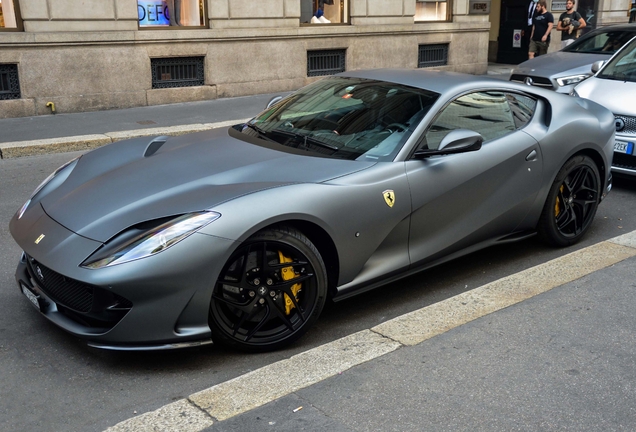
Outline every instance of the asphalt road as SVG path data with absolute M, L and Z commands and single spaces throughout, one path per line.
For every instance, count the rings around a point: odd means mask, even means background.
M 374 326 L 389 319 L 434 303 L 581 248 L 636 229 L 636 181 L 617 179 L 614 190 L 600 207 L 592 229 L 580 244 L 565 250 L 548 248 L 534 239 L 514 244 L 498 246 L 463 258 L 362 295 L 329 306 L 313 329 L 291 348 L 273 353 L 248 355 L 232 352 L 213 346 L 171 352 L 123 353 L 95 350 L 51 325 L 37 313 L 17 289 L 13 275 L 20 251 L 8 233 L 8 222 L 39 182 L 57 167 L 78 154 L 63 153 L 52 155 L 0 160 L 0 306 L 0 370 L 3 376 L 0 391 L 0 430 L 61 431 L 99 431 L 140 413 L 150 411 L 201 390 L 306 350 Z M 478 373 L 478 364 L 468 363 L 465 374 Z M 378 369 L 380 380 L 389 379 L 389 372 Z M 488 343 L 488 334 L 483 334 L 484 341 L 477 340 L 474 344 Z

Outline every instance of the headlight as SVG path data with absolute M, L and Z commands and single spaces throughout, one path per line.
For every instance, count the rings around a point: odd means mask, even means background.
M 68 177 L 75 166 L 77 162 L 81 156 L 78 156 L 60 167 L 51 174 L 36 188 L 27 201 L 21 208 L 18 213 L 18 219 L 20 219 L 23 215 L 29 206 L 33 198 L 46 186 L 54 179 L 58 180 L 60 184 Z
M 175 218 L 152 229 L 133 236 L 124 233 L 114 239 L 83 263 L 82 267 L 93 269 L 107 267 L 147 257 L 156 254 L 169 248 L 220 217 L 219 213 L 208 211 L 188 214 Z
M 576 75 L 558 78 L 556 79 L 557 83 L 561 86 L 566 86 L 578 83 L 586 79 L 592 75 L 586 74 L 579 74 L 581 75 Z

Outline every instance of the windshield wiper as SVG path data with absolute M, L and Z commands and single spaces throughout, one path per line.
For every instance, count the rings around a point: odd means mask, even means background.
M 279 144 L 281 144 L 279 142 L 267 136 L 267 132 L 255 125 L 250 123 L 245 123 L 246 126 L 251 129 L 255 131 L 259 136 L 259 138 L 265 139 L 265 140 Z
M 289 131 L 285 131 L 280 129 L 274 129 L 273 132 L 283 134 L 281 135 L 286 135 L 301 141 L 297 144 L 303 144 L 306 149 L 308 143 L 315 145 L 319 147 L 325 148 L 333 151 L 334 153 L 339 151 L 339 147 L 328 144 L 307 135 L 302 134 Z

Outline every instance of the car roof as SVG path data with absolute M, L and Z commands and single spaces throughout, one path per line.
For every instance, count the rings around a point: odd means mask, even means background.
M 339 76 L 360 78 L 391 82 L 431 91 L 441 94 L 452 88 L 458 90 L 465 88 L 476 88 L 485 87 L 518 89 L 517 85 L 512 84 L 508 81 L 482 76 L 444 71 L 425 69 L 372 69 L 370 70 L 359 70 L 346 72 L 336 75 Z

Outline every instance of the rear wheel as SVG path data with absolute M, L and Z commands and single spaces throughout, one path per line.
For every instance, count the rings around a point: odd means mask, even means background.
M 596 165 L 592 159 L 586 156 L 578 155 L 568 160 L 558 173 L 550 190 L 539 221 L 538 230 L 540 237 L 549 244 L 562 247 L 571 245 L 579 241 L 589 228 L 596 213 L 600 198 L 600 176 Z
M 291 343 L 301 337 L 317 319 L 325 303 L 327 288 L 327 277 L 324 263 L 318 251 L 307 237 L 298 231 L 284 226 L 257 233 L 241 245 L 232 255 L 222 270 L 213 292 L 210 308 L 210 325 L 214 342 L 250 351 L 264 351 L 276 349 Z

